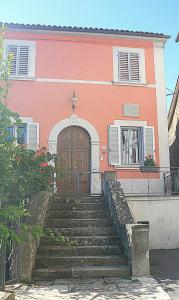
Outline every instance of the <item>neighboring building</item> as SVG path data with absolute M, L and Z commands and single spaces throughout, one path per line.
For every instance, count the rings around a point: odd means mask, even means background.
M 17 136 L 20 142 L 26 144 L 32 149 L 43 146 L 48 147 L 49 151 L 58 155 L 59 167 L 63 175 L 70 170 L 73 175 L 73 170 L 84 172 L 80 178 L 81 189 L 88 193 L 93 184 L 86 172 L 95 171 L 113 171 L 118 170 L 118 177 L 123 171 L 123 176 L 132 170 L 140 171 L 140 166 L 144 163 L 145 156 L 150 155 L 154 157 L 157 165 L 163 167 L 169 167 L 169 158 L 166 97 L 163 54 L 165 41 L 170 37 L 162 34 L 142 32 L 85 28 L 32 25 L 9 24 L 6 36 L 6 53 L 13 52 L 13 58 L 11 71 L 12 87 L 10 91 L 8 104 L 11 109 L 18 112 L 22 118 L 23 124 L 20 130 L 12 129 L 13 134 Z M 75 184 L 76 177 L 66 174 L 63 178 L 63 184 L 69 192 Z
M 179 75 L 178 77 L 175 89 L 170 107 L 170 109 L 168 115 L 168 121 L 169 137 L 169 141 L 170 157 L 170 161 L 171 167 L 179 167 Z

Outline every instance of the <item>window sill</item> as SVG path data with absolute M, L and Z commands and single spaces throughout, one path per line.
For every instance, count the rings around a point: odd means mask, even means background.
M 125 169 L 136 170 L 140 170 L 141 165 L 122 165 L 124 166 L 120 165 L 122 166 L 114 166 L 114 168 L 118 170 L 119 169 Z
M 124 86 L 122 85 L 127 86 L 149 86 L 149 84 L 145 82 L 141 82 L 137 83 L 133 82 L 126 82 L 112 81 L 113 85 L 120 85 Z
M 22 81 L 20 80 L 25 81 L 35 81 L 35 77 L 23 77 L 17 76 L 13 76 L 9 78 L 11 80 L 15 80 Z

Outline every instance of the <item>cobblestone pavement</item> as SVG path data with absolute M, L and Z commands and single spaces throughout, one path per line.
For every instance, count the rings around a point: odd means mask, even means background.
M 48 283 L 42 283 L 31 286 L 27 286 L 23 285 L 16 289 L 16 300 L 58 300 L 56 299 L 65 300 L 169 300 L 170 298 L 168 295 L 161 287 L 153 278 L 144 278 L 127 280 L 116 278 L 109 278 L 105 279 L 79 279 L 59 280 L 54 282 Z
M 151 275 L 152 274 L 162 287 L 169 295 L 171 299 L 172 300 L 179 300 L 179 249 L 169 249 L 167 250 L 154 250 L 150 251 Z

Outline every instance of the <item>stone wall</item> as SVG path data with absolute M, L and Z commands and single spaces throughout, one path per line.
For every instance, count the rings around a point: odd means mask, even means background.
M 104 186 L 104 191 L 105 197 L 108 203 L 112 218 L 114 222 L 120 238 L 121 242 L 121 247 L 123 252 L 128 258 L 128 262 L 131 268 L 132 276 L 144 276 L 149 275 L 149 247 L 148 243 L 149 237 L 149 224 L 139 224 L 135 223 L 125 196 L 121 186 L 120 182 L 114 181 L 105 181 Z
M 29 234 L 23 243 L 20 245 L 19 250 L 19 280 L 25 282 L 30 282 L 31 280 L 31 275 L 35 262 L 35 257 L 39 241 L 33 239 L 32 235 L 30 234 Z M 30 202 L 28 208 L 30 215 L 26 217 L 25 222 L 28 225 L 35 225 L 39 224 L 43 226 L 46 215 L 47 208 L 49 199 L 50 199 L 51 194 L 48 192 L 40 192 L 35 194 L 31 197 Z

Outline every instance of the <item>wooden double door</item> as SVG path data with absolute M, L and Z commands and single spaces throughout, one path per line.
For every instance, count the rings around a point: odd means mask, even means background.
M 78 194 L 76 193 L 85 194 L 90 194 L 90 174 L 89 174 L 91 162 L 90 156 L 91 150 L 90 152 L 91 145 L 90 141 L 90 137 L 87 131 L 81 127 L 75 126 L 71 126 L 66 128 L 60 133 L 58 137 L 57 148 L 57 192 L 64 194 Z

